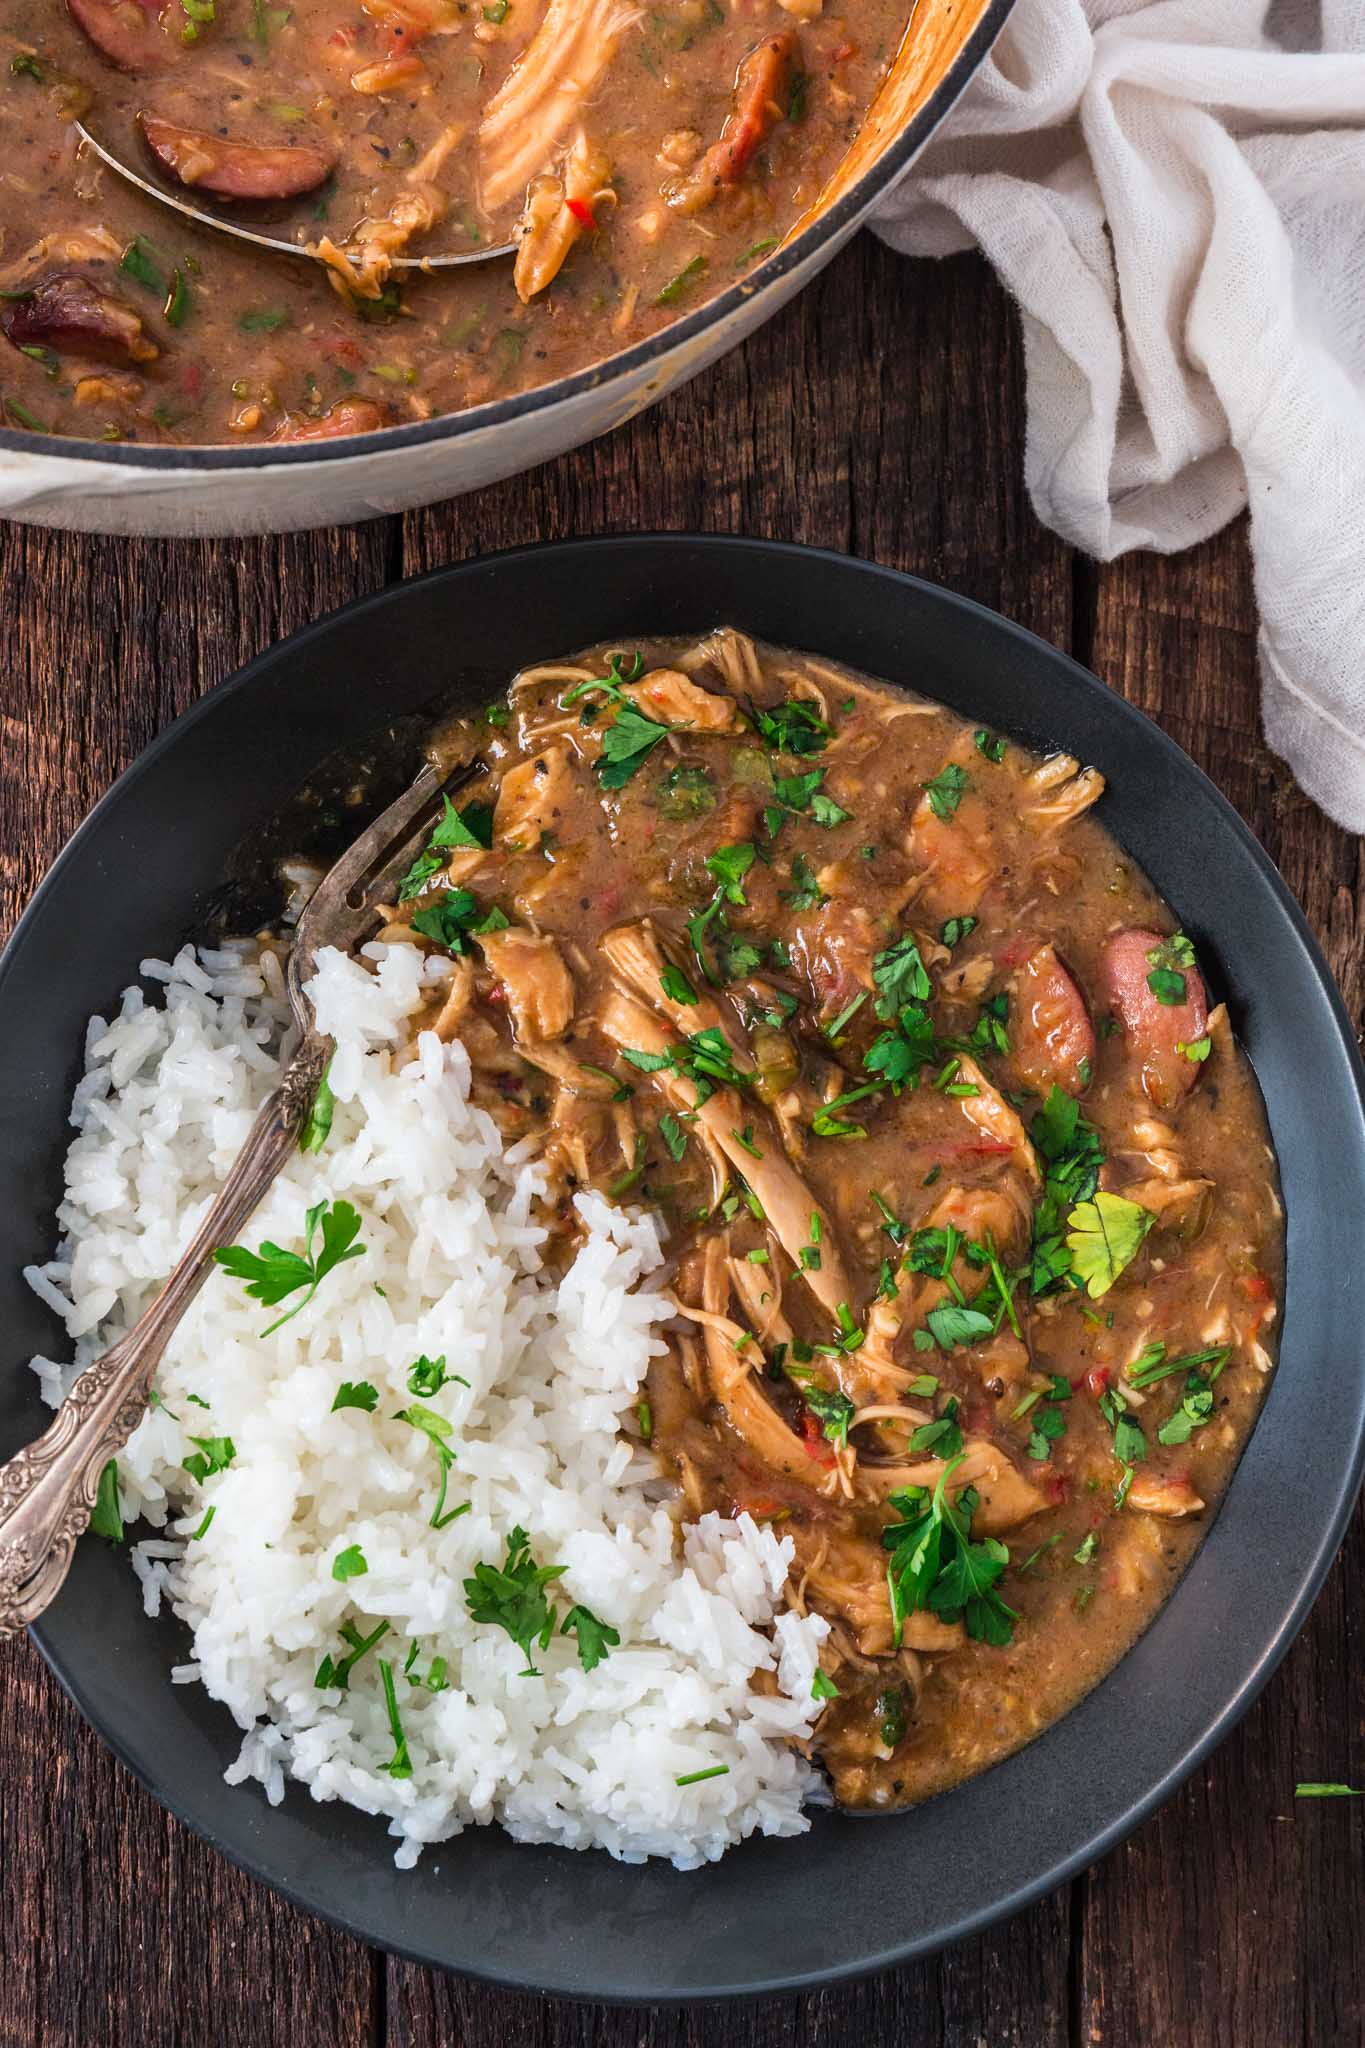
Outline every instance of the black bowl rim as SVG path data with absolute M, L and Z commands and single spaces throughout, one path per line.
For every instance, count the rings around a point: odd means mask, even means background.
M 623 551 L 646 559 L 651 551 L 681 547 L 707 556 L 747 550 L 752 555 L 815 562 L 874 587 L 886 581 L 968 616 L 995 638 L 1040 653 L 1104 703 L 1104 715 L 1155 745 L 1182 777 L 1195 779 L 1285 914 L 1323 1000 L 1354 1088 L 1358 1124 L 1351 1137 L 1357 1155 L 1365 1150 L 1365 1069 L 1341 995 L 1301 908 L 1249 827 L 1208 776 L 1162 728 L 1063 651 L 983 604 L 921 578 L 876 563 L 795 543 L 711 534 L 657 532 L 626 536 L 605 535 L 513 547 L 440 568 L 352 601 L 265 650 L 173 720 L 119 776 L 58 854 L 0 953 L 0 1007 L 19 942 L 38 918 L 58 876 L 136 790 L 143 774 L 189 730 L 231 696 L 268 682 L 275 664 L 361 615 L 402 601 L 406 591 L 546 555 L 596 557 Z M 1329 1500 L 1314 1496 L 1319 1534 L 1295 1588 L 1238 1686 L 1172 1764 L 1120 1812 L 1025 1882 L 925 1934 L 881 1947 L 846 1963 L 680 1992 L 670 1988 L 625 1991 L 556 1984 L 549 1995 L 613 2005 L 682 2004 L 763 1997 L 847 1982 L 936 1953 L 1020 1912 L 1104 1857 L 1166 1801 L 1221 1743 L 1256 1700 L 1291 1645 L 1319 1592 L 1344 1536 L 1365 1471 L 1364 1407 L 1354 1421 L 1354 1439 Z M 228 1860 L 296 1906 L 361 1941 L 410 1960 L 509 1989 L 546 1994 L 545 1982 L 463 1958 L 456 1964 L 419 1946 L 377 1937 L 347 1912 L 320 1904 L 306 1884 L 266 1874 L 254 1848 L 230 1846 L 183 1801 L 167 1794 L 151 1770 L 84 1704 L 72 1683 L 51 1621 L 42 1619 L 29 1632 L 67 1696 L 145 1789 Z M 1026 1753 L 1069 1719 L 1065 1714 L 1018 1753 Z M 1177 1585 L 1161 1612 L 1180 1598 Z
M 527 418 L 632 374 L 724 322 L 758 293 L 765 293 L 856 222 L 879 192 L 892 188 L 962 94 L 1002 28 L 1016 0 L 988 0 L 976 27 L 944 78 L 898 136 L 840 200 L 790 244 L 762 260 L 755 270 L 688 314 L 627 349 L 565 377 L 498 401 L 324 443 L 252 445 L 239 450 L 220 446 L 158 447 L 79 440 L 74 437 L 0 427 L 0 451 L 101 464 L 157 474 L 263 470 L 309 465 L 331 469 L 372 453 L 403 450 L 497 428 L 512 420 Z

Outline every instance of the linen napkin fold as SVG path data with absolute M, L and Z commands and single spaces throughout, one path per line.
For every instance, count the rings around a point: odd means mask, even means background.
M 1347 828 L 1365 832 L 1365 0 L 1019 0 L 993 51 L 950 119 L 877 213 L 876 231 L 907 254 L 946 254 L 978 244 L 1022 309 L 1027 375 L 1026 480 L 1038 517 L 1075 545 L 1107 561 L 1134 547 L 1173 553 L 1209 536 L 1250 505 L 1266 737 L 1318 804 Z

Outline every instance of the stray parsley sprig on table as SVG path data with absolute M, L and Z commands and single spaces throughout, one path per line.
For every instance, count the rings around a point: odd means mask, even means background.
M 357 1241 L 362 1222 L 358 1211 L 344 1199 L 331 1204 L 325 1199 L 306 1211 L 304 1253 L 288 1251 L 267 1239 L 255 1254 L 241 1245 L 216 1247 L 213 1258 L 225 1271 L 244 1282 L 248 1296 L 272 1307 L 300 1289 L 305 1289 L 302 1299 L 260 1333 L 267 1337 L 307 1306 L 327 1274 L 340 1264 L 363 1255 L 366 1247 Z M 320 1227 L 322 1242 L 315 1253 L 314 1244 Z

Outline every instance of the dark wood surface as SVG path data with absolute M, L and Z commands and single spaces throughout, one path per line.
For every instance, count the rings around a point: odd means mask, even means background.
M 745 348 L 614 437 L 522 478 L 427 512 L 342 531 L 208 545 L 116 542 L 0 527 L 5 653 L 0 665 L 0 934 L 5 933 L 64 839 L 108 784 L 169 718 L 267 644 L 341 602 L 427 568 L 509 543 L 598 531 L 693 527 L 801 539 L 909 568 L 987 602 L 1075 654 L 1161 722 L 1217 780 L 1276 859 L 1322 940 L 1358 1026 L 1365 1000 L 1361 841 L 1331 826 L 1299 793 L 1259 739 L 1251 571 L 1241 530 L 1172 562 L 1144 556 L 1101 570 L 1037 527 L 1022 489 L 1022 348 L 1015 318 L 983 267 L 967 258 L 939 267 L 893 258 L 864 238 Z M 172 1822 L 92 1738 L 27 1643 L 0 1651 L 0 2048 L 776 2048 L 1053 2048 L 1300 2048 L 1365 2042 L 1365 1802 L 1293 1802 L 1296 1778 L 1365 1782 L 1365 1520 L 1361 1515 L 1306 1628 L 1249 1718 L 1182 1794 L 1106 1862 L 1011 1924 L 927 1963 L 831 1993 L 714 2010 L 607 2011 L 502 1994 L 387 1959 L 284 1906 Z

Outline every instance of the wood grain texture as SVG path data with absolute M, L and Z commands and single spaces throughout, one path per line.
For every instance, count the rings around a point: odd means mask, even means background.
M 1033 520 L 1021 487 L 1022 351 L 1013 315 L 979 263 L 905 264 L 863 239 L 742 350 L 606 441 L 462 501 L 348 531 L 204 546 L 114 543 L 0 528 L 0 587 L 8 593 L 6 659 L 0 667 L 0 933 L 6 931 L 69 830 L 156 730 L 244 659 L 333 606 L 397 578 L 499 546 L 586 532 L 694 528 L 796 539 L 881 560 L 952 585 L 1070 649 L 1163 724 L 1212 774 L 1277 859 L 1323 941 L 1358 1026 L 1365 1017 L 1362 843 L 1326 824 L 1259 741 L 1250 571 L 1240 530 L 1174 562 L 1137 558 L 1103 570 L 1079 561 Z M 1285 2048 L 1365 2041 L 1365 1815 L 1341 1802 L 1293 1808 L 1296 1777 L 1365 1780 L 1365 1519 L 1361 1517 L 1302 1638 L 1250 1717 L 1186 1791 L 1101 1867 L 1014 1921 L 929 1963 L 822 1994 L 722 2009 L 614 2011 L 499 1993 L 378 1956 L 298 1914 L 240 1875 L 164 1814 L 87 1732 L 28 1644 L 0 1650 L 0 2048 L 533 2048 L 1055 2048 Z

